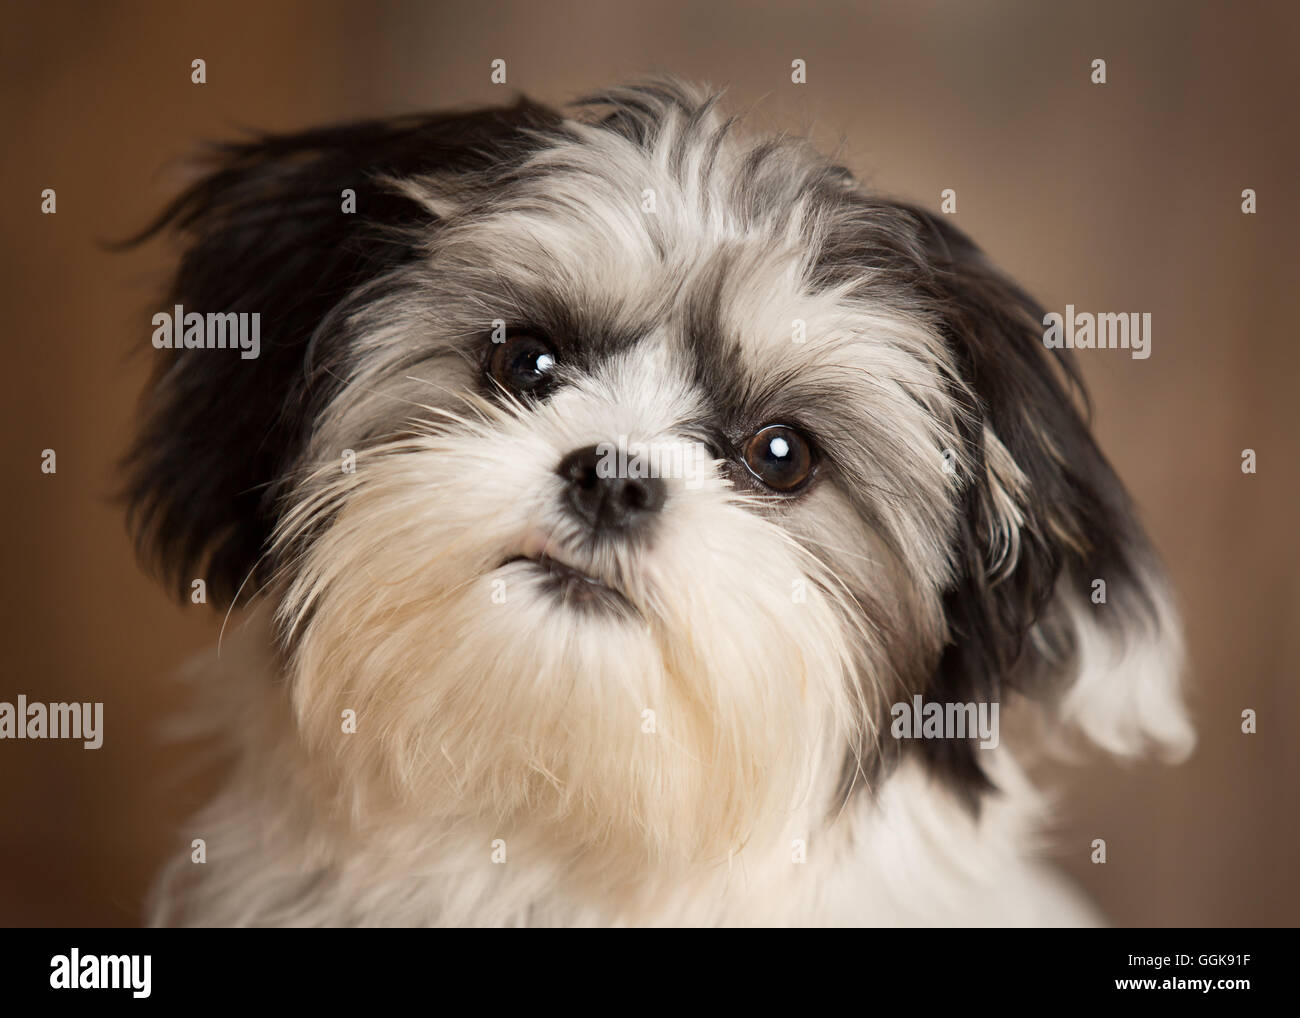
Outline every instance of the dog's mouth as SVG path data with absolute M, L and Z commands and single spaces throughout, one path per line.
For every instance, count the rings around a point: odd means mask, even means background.
M 517 563 L 523 564 L 540 579 L 547 590 L 565 604 L 579 609 L 610 612 L 628 617 L 639 613 L 623 593 L 601 580 L 540 550 L 535 555 L 516 555 L 502 563 L 502 568 Z

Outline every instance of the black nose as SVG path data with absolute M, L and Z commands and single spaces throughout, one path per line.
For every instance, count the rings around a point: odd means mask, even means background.
M 625 529 L 661 508 L 665 499 L 666 488 L 662 479 L 650 477 L 619 477 L 620 458 L 612 447 L 591 446 L 572 452 L 564 457 L 557 468 L 557 473 L 567 482 L 566 497 L 573 511 L 595 531 L 617 531 Z

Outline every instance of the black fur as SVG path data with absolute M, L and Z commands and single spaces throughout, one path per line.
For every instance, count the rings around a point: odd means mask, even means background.
M 219 146 L 210 154 L 208 174 L 173 201 L 148 229 L 128 243 L 140 242 L 170 228 L 185 236 L 186 248 L 166 301 L 200 313 L 261 312 L 262 356 L 249 360 L 212 350 L 162 350 L 143 404 L 143 425 L 127 459 L 130 524 L 143 556 L 155 560 L 182 595 L 194 578 L 205 577 L 213 603 L 227 603 L 250 574 L 255 585 L 267 575 L 261 559 L 277 515 L 278 482 L 296 460 L 314 416 L 335 382 L 329 364 L 341 352 L 311 347 L 319 326 L 347 294 L 415 256 L 411 229 L 429 222 L 428 211 L 375 182 L 377 177 L 508 168 L 538 143 L 530 132 L 554 128 L 560 119 L 542 107 L 521 99 L 513 107 L 461 114 L 436 114 L 363 122 Z M 344 188 L 356 191 L 356 214 L 341 212 Z
M 1151 554 L 1126 491 L 1094 441 L 1074 397 L 1086 404 L 1086 393 L 1068 356 L 1043 347 L 1043 308 L 991 264 L 971 240 L 942 217 L 921 209 L 899 206 L 913 220 L 922 258 L 915 268 L 919 291 L 928 297 L 975 400 L 964 423 L 964 459 L 973 465 L 957 538 L 958 579 L 944 597 L 950 639 L 922 694 L 927 702 L 1000 702 L 1011 692 L 1051 698 L 1063 690 L 1042 686 L 1046 678 L 1061 678 L 1061 663 L 1073 656 L 1072 635 L 1054 601 L 1061 583 L 1088 597 L 1092 578 L 1105 578 L 1112 600 L 1154 622 L 1155 614 L 1137 569 Z M 994 523 L 983 442 L 984 424 L 997 436 L 1028 480 L 1029 495 L 1016 565 L 1009 576 L 994 581 L 986 558 Z M 945 739 L 913 742 L 935 768 L 973 800 L 989 787 L 975 742 Z M 1035 624 L 1059 661 L 1047 662 L 1026 641 Z
M 132 526 L 142 549 L 150 549 L 182 592 L 196 575 L 205 575 L 217 603 L 227 602 L 249 575 L 259 585 L 268 573 L 261 559 L 276 520 L 280 490 L 333 386 L 343 351 L 328 347 L 338 331 L 320 327 L 350 294 L 416 256 L 419 228 L 430 225 L 428 210 L 374 183 L 375 177 L 492 171 L 504 179 L 548 132 L 563 131 L 558 114 L 523 100 L 508 109 L 374 121 L 220 147 L 209 175 L 179 197 L 139 239 L 172 227 L 189 238 L 168 302 L 203 312 L 262 312 L 262 358 L 246 361 L 219 351 L 163 351 L 145 406 L 145 424 L 128 460 Z M 961 462 L 970 468 L 954 545 L 957 576 L 943 597 L 950 642 L 927 659 L 911 662 L 910 688 L 932 703 L 1000 701 L 1012 691 L 1051 697 L 1043 677 L 1061 672 L 1026 641 L 1034 627 L 1055 656 L 1068 660 L 1073 640 L 1056 595 L 1064 583 L 1086 597 L 1089 580 L 1102 577 L 1128 611 L 1153 614 L 1137 568 L 1149 551 L 1124 490 L 1093 441 L 1074 400 L 1083 390 L 1063 353 L 1043 349 L 1041 307 L 990 264 L 972 242 L 943 217 L 850 190 L 848 170 L 826 164 L 792 185 L 830 213 L 814 282 L 832 286 L 874 268 L 864 296 L 926 315 L 942 330 L 965 386 L 952 385 L 952 397 L 963 403 Z M 1002 579 L 992 577 L 987 551 L 995 524 L 983 442 L 985 426 L 997 435 L 1028 480 L 1027 516 L 1014 569 Z M 736 360 L 712 325 L 717 316 L 707 293 L 686 308 L 702 383 L 724 408 L 742 408 L 752 394 L 730 369 Z M 592 98 L 589 106 L 612 108 L 599 123 L 643 145 L 652 144 L 663 103 L 682 105 L 696 126 L 708 111 L 662 85 Z M 792 182 L 778 158 L 786 141 L 756 146 L 740 169 L 747 214 L 757 220 L 791 198 Z M 990 787 L 974 742 L 941 739 L 904 742 L 973 803 Z M 635 341 L 636 329 L 605 333 L 574 307 L 538 308 L 539 328 L 601 349 Z M 754 422 L 718 420 L 699 424 L 716 448 Z M 902 492 L 848 491 L 867 515 L 875 497 L 906 497 Z M 357 215 L 340 212 L 340 191 L 357 192 Z M 946 518 L 941 506 L 918 506 L 937 529 Z M 816 405 L 817 393 L 798 393 L 797 406 Z M 716 153 L 730 122 L 711 140 Z M 582 343 L 571 362 L 581 368 Z

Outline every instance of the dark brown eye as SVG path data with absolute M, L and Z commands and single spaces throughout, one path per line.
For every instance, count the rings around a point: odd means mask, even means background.
M 803 485 L 811 476 L 816 461 L 809 441 L 798 431 L 783 425 L 768 425 L 756 432 L 745 445 L 743 453 L 745 463 L 751 473 L 769 487 L 782 492 L 791 492 Z
M 557 362 L 556 352 L 551 345 L 533 334 L 519 333 L 506 338 L 504 342 L 494 344 L 488 364 L 488 373 L 493 380 L 512 393 L 522 395 L 541 396 L 549 389 Z

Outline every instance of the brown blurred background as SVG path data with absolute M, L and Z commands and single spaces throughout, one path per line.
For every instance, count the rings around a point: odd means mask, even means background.
M 1036 3 L 580 2 L 331 3 L 18 3 L 0 14 L 0 312 L 5 350 L 3 660 L 0 700 L 105 701 L 106 741 L 95 753 L 66 742 L 0 742 L 0 925 L 133 925 L 147 884 L 203 789 L 168 781 L 190 754 L 157 738 L 159 723 L 182 702 L 174 670 L 215 639 L 221 616 L 202 606 L 176 606 L 136 566 L 112 492 L 150 355 L 148 318 L 169 264 L 164 246 L 113 256 L 97 245 L 137 229 L 181 183 L 180 161 L 202 139 L 230 137 L 241 125 L 285 130 L 328 120 L 506 100 L 518 90 L 552 103 L 650 69 L 728 85 L 734 107 L 756 106 L 750 125 L 807 130 L 880 190 L 936 208 L 943 187 L 958 191 L 958 222 L 1051 309 L 1152 312 L 1153 357 L 1139 362 L 1118 351 L 1083 356 L 1100 442 L 1135 495 L 1170 569 L 1186 614 L 1198 751 L 1182 768 L 1094 761 L 1063 774 L 1057 855 L 1116 923 L 1128 925 L 1295 925 L 1300 917 L 1296 656 L 1300 598 L 1296 527 L 1300 362 L 1293 309 L 1298 270 L 1297 8 L 1288 3 Z M 1090 62 L 1100 56 L 1109 65 L 1106 85 L 1090 83 Z M 1089 864 L 1092 838 L 1107 839 L 1108 864 Z M 489 63 L 507 60 L 509 85 L 490 84 Z M 1240 734 L 1240 712 L 1257 710 L 1259 734 Z M 57 189 L 57 214 L 40 214 L 41 189 Z M 1257 190 L 1258 215 L 1241 214 L 1242 189 Z M 1242 449 L 1257 450 L 1258 474 L 1241 474 Z M 807 60 L 807 85 L 790 84 L 793 59 Z M 190 83 L 192 59 L 207 60 L 207 84 Z M 44 448 L 57 450 L 57 475 L 39 471 Z

